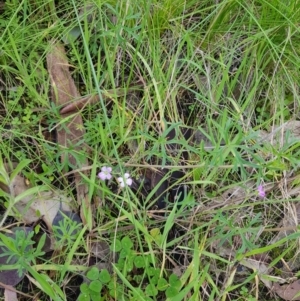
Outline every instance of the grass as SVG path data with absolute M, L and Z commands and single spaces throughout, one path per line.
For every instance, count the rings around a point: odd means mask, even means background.
M 0 41 L 0 126 L 2 130 L 0 149 L 3 164 L 20 163 L 18 170 L 32 185 L 59 191 L 73 198 L 77 212 L 81 212 L 83 227 L 69 235 L 64 247 L 39 256 L 32 264 L 19 260 L 27 276 L 15 289 L 42 300 L 83 300 L 280 300 L 280 291 L 272 291 L 262 279 L 281 277 L 284 262 L 289 262 L 298 252 L 298 232 L 290 232 L 275 241 L 280 228 L 297 227 L 297 223 L 286 222 L 297 214 L 299 171 L 299 134 L 292 129 L 282 131 L 286 122 L 299 119 L 299 1 L 192 1 L 83 1 L 70 1 L 60 5 L 52 1 L 11 1 L 6 1 L 0 20 L 2 35 Z M 72 76 L 81 95 L 98 95 L 100 101 L 87 105 L 81 110 L 72 113 L 82 115 L 85 132 L 80 139 L 81 149 L 58 147 L 55 138 L 56 129 L 65 128 L 70 117 L 61 114 L 50 98 L 51 84 L 45 58 L 54 43 L 62 43 L 65 47 Z M 10 229 L 14 223 L 22 224 L 18 214 L 12 214 L 16 198 L 3 192 L 2 225 Z M 77 205 L 72 173 L 72 169 L 79 169 L 88 188 L 88 204 Z M 167 202 L 165 207 L 155 210 L 165 194 L 185 186 L 188 192 L 177 202 Z M 116 179 L 127 171 L 134 181 L 133 187 L 119 188 Z M 112 181 L 102 181 L 96 176 L 103 166 L 112 166 Z M 16 174 L 2 168 L 0 182 L 9 185 Z M 62 152 L 76 157 L 76 167 L 61 159 Z M 261 266 L 248 263 L 252 260 L 262 262 L 270 268 L 265 276 Z M 278 129 L 280 135 L 276 142 L 262 132 L 271 133 Z M 191 130 L 197 136 L 187 141 L 181 131 Z M 263 185 L 267 195 L 263 199 L 258 196 L 258 185 Z M 34 227 L 36 235 L 44 235 L 45 225 Z M 89 163 L 86 174 L 82 163 L 86 157 Z

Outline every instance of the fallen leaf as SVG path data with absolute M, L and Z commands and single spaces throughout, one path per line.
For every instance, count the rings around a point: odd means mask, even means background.
M 88 105 L 92 105 L 100 102 L 100 98 L 99 95 L 95 95 L 91 94 L 80 98 L 76 100 L 72 101 L 64 106 L 60 111 L 60 115 L 61 114 L 73 113 L 82 109 Z M 118 88 L 109 90 L 103 90 L 101 95 L 104 101 L 106 101 L 119 97 L 123 97 L 127 95 L 132 92 L 142 90 L 142 86 L 134 86 L 127 89 L 122 88 Z
M 260 131 L 259 134 L 261 143 L 262 142 L 268 142 L 272 144 L 272 145 L 276 145 L 278 144 L 282 145 L 286 143 L 290 143 L 294 140 L 295 141 L 299 141 L 300 137 L 300 121 L 296 121 L 291 120 L 279 126 L 274 126 L 271 131 L 270 133 L 269 133 L 265 131 Z
M 94 256 L 103 260 L 104 261 L 108 261 L 104 259 L 110 258 L 109 257 L 111 253 L 109 244 L 105 241 L 101 240 L 103 241 L 95 241 L 97 242 L 92 241 L 90 245 L 90 251 Z
M 25 180 L 22 176 L 16 175 L 12 181 L 9 188 L 10 194 L 15 197 L 22 197 L 19 201 L 14 204 L 15 209 L 19 212 L 19 216 L 25 224 L 31 224 L 38 221 L 41 217 L 46 224 L 49 230 L 53 229 L 52 228 L 53 221 L 57 215 L 60 210 L 68 211 L 72 211 L 72 205 L 71 207 L 72 200 L 70 197 L 66 197 L 60 190 L 48 191 L 44 191 L 38 192 L 38 185 L 33 191 L 37 191 L 37 193 L 29 193 L 33 187 L 31 185 L 27 185 Z
M 285 300 L 291 300 L 295 301 L 296 300 L 300 300 L 300 280 L 297 280 L 292 283 L 283 285 L 281 285 L 278 283 L 274 283 L 273 288 L 273 292 L 274 292 L 280 297 Z
M 268 275 L 272 270 L 272 268 L 269 268 L 267 264 L 261 261 L 258 261 L 250 258 L 246 258 L 241 261 L 240 262 L 241 265 L 246 266 L 246 267 L 251 269 L 255 272 L 257 272 L 259 279 L 263 282 L 266 287 L 270 288 L 272 287 L 272 283 L 267 277 L 263 277 L 264 275 Z
M 6 288 L 4 292 L 5 301 L 18 301 L 17 295 L 16 291 L 13 291 L 7 288 Z
M 59 44 L 55 44 L 51 46 L 51 50 L 47 56 L 47 67 L 51 81 L 51 100 L 58 106 L 63 106 L 81 97 L 77 89 L 74 81 L 69 71 L 69 66 L 67 57 L 63 46 Z M 86 158 L 81 161 L 83 162 L 78 162 L 74 156 L 67 152 L 68 148 L 78 152 L 78 153 L 82 152 L 83 145 L 79 143 L 85 133 L 81 115 L 79 114 L 71 115 L 70 113 L 63 116 L 69 118 L 66 118 L 65 126 L 57 128 L 57 142 L 61 149 L 61 158 L 62 162 L 66 160 L 66 156 L 73 167 L 80 169 L 88 166 L 88 162 Z M 77 196 L 77 201 L 80 206 L 82 201 L 84 200 L 88 193 L 88 188 L 86 184 L 82 183 L 81 175 L 77 172 L 75 174 L 75 181 Z M 83 170 L 82 173 L 86 173 Z

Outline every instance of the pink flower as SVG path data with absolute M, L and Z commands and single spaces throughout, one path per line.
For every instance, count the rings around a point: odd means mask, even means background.
M 264 191 L 263 185 L 259 185 L 258 188 L 258 194 L 260 198 L 265 198 L 266 194 L 265 189 Z
M 112 173 L 112 169 L 111 167 L 107 167 L 105 166 L 101 168 L 101 172 L 99 173 L 98 174 L 98 178 L 104 181 L 106 180 L 110 180 L 112 178 L 111 171 Z
M 118 177 L 117 180 L 118 181 L 120 186 L 123 188 L 125 187 L 125 185 L 131 186 L 133 181 L 130 177 L 129 173 L 125 173 L 123 177 Z

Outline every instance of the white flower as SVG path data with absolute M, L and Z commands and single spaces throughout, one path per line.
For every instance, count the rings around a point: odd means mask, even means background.
M 118 177 L 117 180 L 118 181 L 120 186 L 123 188 L 125 187 L 125 185 L 131 186 L 133 181 L 132 178 L 131 179 L 129 173 L 125 173 L 123 177 Z
M 105 166 L 101 168 L 101 171 L 102 172 L 98 173 L 98 178 L 99 178 L 104 181 L 106 180 L 110 180 L 112 178 L 111 171 L 112 173 L 112 169 L 111 167 L 107 167 Z

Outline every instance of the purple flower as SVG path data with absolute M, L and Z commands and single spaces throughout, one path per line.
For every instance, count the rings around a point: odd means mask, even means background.
M 118 177 L 117 180 L 118 181 L 120 186 L 123 188 L 125 187 L 125 185 L 131 186 L 133 181 L 130 177 L 129 173 L 125 173 L 123 177 Z
M 264 191 L 263 185 L 259 185 L 258 188 L 258 194 L 260 198 L 265 198 L 266 194 L 265 189 Z
M 98 178 L 104 181 L 106 180 L 110 180 L 112 178 L 111 171 L 112 173 L 112 169 L 111 167 L 107 167 L 105 166 L 101 168 L 101 172 L 98 173 Z

